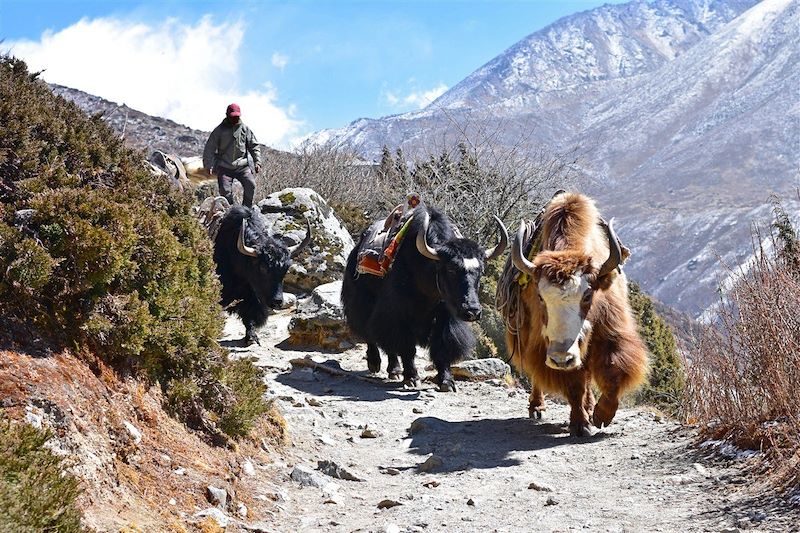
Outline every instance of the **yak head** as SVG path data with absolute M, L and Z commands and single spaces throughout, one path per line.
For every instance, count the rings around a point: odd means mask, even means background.
M 500 242 L 492 248 L 485 250 L 472 240 L 461 237 L 456 229 L 456 237 L 443 241 L 434 246 L 429 245 L 427 237 L 430 217 L 426 210 L 422 227 L 417 233 L 416 246 L 421 255 L 435 262 L 435 275 L 438 292 L 451 314 L 465 321 L 477 321 L 481 315 L 481 307 L 478 295 L 480 280 L 485 268 L 486 261 L 497 257 L 506 249 L 508 242 L 507 230 L 499 218 L 494 217 L 498 224 L 500 235 Z
M 287 247 L 283 242 L 267 234 L 256 234 L 248 231 L 247 219 L 243 218 L 237 241 L 237 248 L 240 253 L 248 258 L 244 271 L 248 283 L 255 293 L 261 303 L 274 309 L 280 308 L 283 302 L 283 281 L 286 273 L 291 265 L 291 260 L 298 255 L 310 242 L 312 233 L 309 221 L 306 219 L 307 231 L 303 241 L 296 245 Z M 251 245 L 246 244 L 251 239 Z
M 523 221 L 512 245 L 512 261 L 515 267 L 530 276 L 535 286 L 541 317 L 541 335 L 546 346 L 546 366 L 559 370 L 572 370 L 580 367 L 591 337 L 592 327 L 590 312 L 596 295 L 610 286 L 612 275 L 621 262 L 622 252 L 614 230 L 612 221 L 608 224 L 600 221 L 608 236 L 609 256 L 599 269 L 594 266 L 592 257 L 581 250 L 544 251 L 537 254 L 531 263 L 521 251 L 529 237 L 529 229 Z

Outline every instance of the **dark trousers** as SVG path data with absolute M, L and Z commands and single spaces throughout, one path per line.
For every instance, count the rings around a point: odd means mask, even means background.
M 242 185 L 244 190 L 243 201 L 243 206 L 251 207 L 254 195 L 256 183 L 252 172 L 248 166 L 238 170 L 230 170 L 217 167 L 217 171 L 218 183 L 220 194 L 226 198 L 231 205 L 234 203 L 232 191 L 233 179 L 239 181 Z

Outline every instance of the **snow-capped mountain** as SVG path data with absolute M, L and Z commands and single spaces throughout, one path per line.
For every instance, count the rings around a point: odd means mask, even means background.
M 559 150 L 578 148 L 588 181 L 585 188 L 599 200 L 602 211 L 618 218 L 621 237 L 635 250 L 627 272 L 663 302 L 697 315 L 715 302 L 717 281 L 724 273 L 720 258 L 731 268 L 745 260 L 751 249 L 750 229 L 752 222 L 769 220 L 768 196 L 774 192 L 785 198 L 785 206 L 800 215 L 797 189 L 800 185 L 800 0 L 656 0 L 606 6 L 567 17 L 529 36 L 471 74 L 422 111 L 377 119 L 360 119 L 340 130 L 319 132 L 317 138 L 355 147 L 372 157 L 385 145 L 421 152 L 464 129 L 466 124 L 497 128 L 500 139 L 512 145 L 523 133 L 534 141 Z

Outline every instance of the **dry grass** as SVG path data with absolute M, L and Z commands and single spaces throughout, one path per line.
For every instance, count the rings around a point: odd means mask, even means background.
M 785 236 L 780 230 L 765 241 L 774 245 L 773 251 L 765 250 L 758 232 L 754 232 L 754 258 L 748 269 L 740 270 L 718 312 L 718 322 L 703 331 L 691 354 L 686 392 L 686 409 L 689 420 L 700 423 L 704 437 L 727 440 L 744 449 L 760 450 L 754 469 L 768 485 L 786 489 L 800 488 L 800 339 L 800 257 L 798 253 L 796 235 Z

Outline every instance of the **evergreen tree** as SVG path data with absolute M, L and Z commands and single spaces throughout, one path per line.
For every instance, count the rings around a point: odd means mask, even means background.
M 405 180 L 410 177 L 410 175 L 405 156 L 401 148 L 398 147 L 396 150 L 395 159 L 395 168 L 397 177 L 402 180 Z
M 630 301 L 639 327 L 639 332 L 647 347 L 650 365 L 649 381 L 639 390 L 637 401 L 653 404 L 674 415 L 681 403 L 685 380 L 684 370 L 672 331 L 663 319 L 657 313 L 651 300 L 635 282 L 629 282 Z
M 385 144 L 382 149 L 382 154 L 378 169 L 378 175 L 391 183 L 394 183 L 397 177 L 398 171 L 394 160 L 388 147 Z

